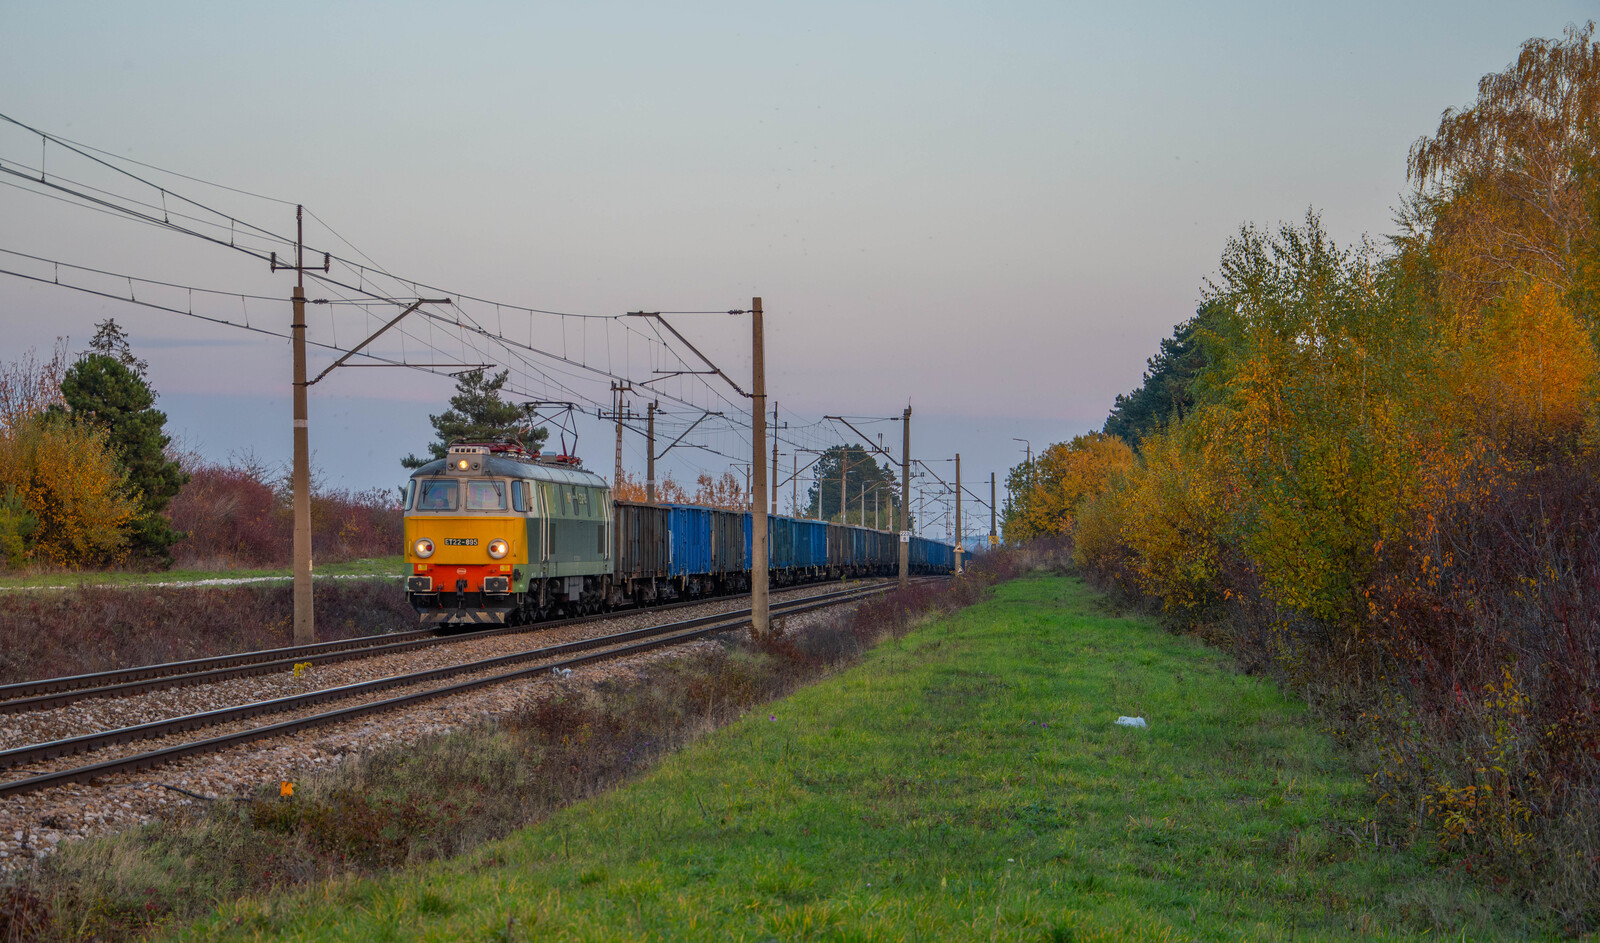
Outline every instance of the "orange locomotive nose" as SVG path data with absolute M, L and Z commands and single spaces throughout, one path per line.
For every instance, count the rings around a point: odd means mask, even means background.
M 486 576 L 500 575 L 501 566 L 493 564 L 484 564 L 435 569 L 437 585 L 446 591 L 457 591 L 459 586 L 461 591 L 472 592 L 483 591 L 483 581 Z M 449 576 L 440 576 L 441 571 L 448 575 L 452 569 L 454 573 Z

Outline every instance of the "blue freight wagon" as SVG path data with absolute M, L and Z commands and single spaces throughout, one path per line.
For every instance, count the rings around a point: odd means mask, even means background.
M 666 505 L 670 513 L 670 574 L 687 593 L 695 594 L 718 586 L 730 591 L 745 582 L 749 555 L 743 536 L 745 515 L 738 512 L 690 505 Z
M 768 514 L 768 553 L 769 569 L 778 584 L 788 584 L 825 575 L 828 562 L 827 525 L 822 522 Z M 750 515 L 744 515 L 744 536 L 747 559 L 750 555 L 753 542 L 753 524 Z

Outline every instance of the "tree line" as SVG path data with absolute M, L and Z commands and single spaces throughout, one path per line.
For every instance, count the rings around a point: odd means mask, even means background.
M 247 454 L 218 463 L 175 449 L 148 378 L 146 362 L 133 354 L 126 332 L 112 319 L 100 322 L 88 348 L 70 360 L 65 342 L 58 342 L 47 359 L 31 352 L 0 366 L 0 567 L 13 571 L 29 569 L 165 569 L 178 562 L 204 569 L 288 565 L 292 545 L 289 476 Z M 400 511 L 390 489 L 346 492 L 314 483 L 312 498 L 313 553 L 328 562 L 396 554 L 401 538 Z
M 1059 444 L 1011 471 L 1006 539 L 1070 536 L 1077 564 L 1107 587 L 1157 604 L 1176 625 L 1204 632 L 1308 695 L 1335 731 L 1362 750 L 1384 823 L 1397 835 L 1422 836 L 1462 870 L 1512 882 L 1580 930 L 1600 917 L 1600 566 L 1600 51 L 1591 23 L 1554 40 L 1529 40 L 1506 70 L 1483 77 L 1473 104 L 1450 110 L 1408 153 L 1408 191 L 1389 237 L 1340 245 L 1315 213 L 1271 229 L 1246 224 L 1225 246 L 1201 307 L 1160 344 L 1138 389 L 1117 399 L 1102 429 Z

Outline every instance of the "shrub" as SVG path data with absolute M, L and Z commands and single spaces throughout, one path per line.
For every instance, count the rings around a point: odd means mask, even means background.
M 246 458 L 219 465 L 196 460 L 189 461 L 190 480 L 168 508 L 174 527 L 186 535 L 172 548 L 184 566 L 212 569 L 246 566 L 264 567 L 287 566 L 292 561 L 293 529 L 291 496 L 267 468 Z M 394 555 L 402 543 L 402 514 L 393 491 L 376 488 L 358 492 L 314 489 L 311 502 L 313 556 L 317 561 L 330 562 Z
M 189 469 L 190 479 L 168 507 L 174 528 L 185 535 L 172 549 L 185 566 L 220 569 L 232 566 L 273 566 L 291 557 L 292 525 L 286 510 L 280 507 L 273 488 L 250 469 L 236 465 L 195 464 Z
M 128 527 L 138 514 L 137 504 L 128 496 L 125 475 L 109 445 L 106 431 L 58 414 L 40 413 L 0 429 L 0 484 L 15 505 L 19 502 L 34 524 L 25 536 L 26 518 L 13 516 L 9 527 L 11 548 L 21 547 L 20 558 L 60 566 L 102 566 L 119 562 L 128 541 Z
M 1381 657 L 1384 680 L 1405 710 L 1371 712 L 1364 720 L 1388 746 L 1376 777 L 1386 790 L 1425 814 L 1442 849 L 1507 873 L 1545 872 L 1536 892 L 1550 902 L 1579 909 L 1600 907 L 1600 742 L 1600 456 L 1582 453 L 1533 467 L 1490 461 L 1465 468 L 1453 479 L 1446 501 L 1418 518 L 1406 539 L 1383 547 L 1370 597 L 1370 639 Z

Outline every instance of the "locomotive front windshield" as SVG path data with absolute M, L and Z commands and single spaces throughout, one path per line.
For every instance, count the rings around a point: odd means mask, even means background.
M 419 510 L 437 510 L 454 511 L 457 505 L 459 486 L 457 481 L 452 479 L 431 479 L 422 481 L 417 493 L 415 508 Z
M 507 506 L 507 482 L 498 480 L 474 480 L 466 481 L 466 510 L 505 510 Z
M 511 483 L 505 480 L 477 479 L 462 481 L 458 479 L 423 479 L 413 482 L 410 507 L 418 511 L 455 511 L 459 508 L 468 511 L 503 511 L 514 505 L 519 512 L 526 508 L 521 487 L 511 490 L 522 482 Z

